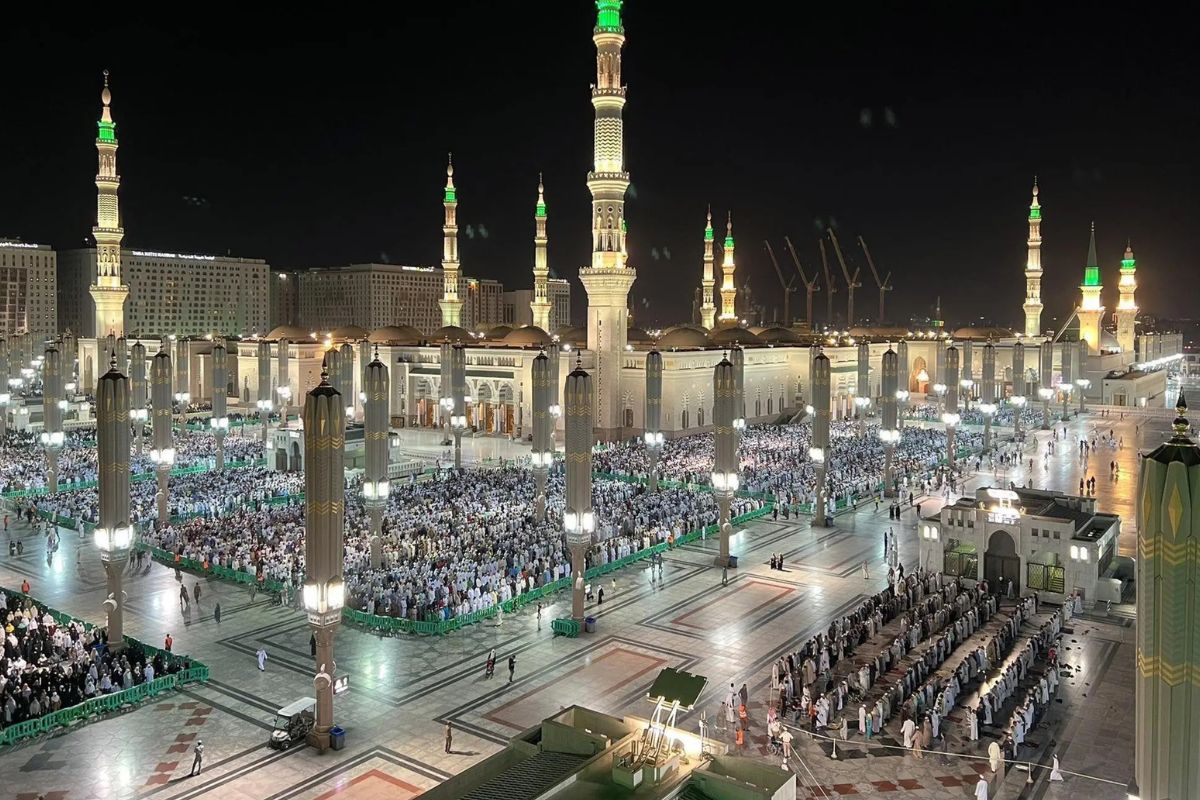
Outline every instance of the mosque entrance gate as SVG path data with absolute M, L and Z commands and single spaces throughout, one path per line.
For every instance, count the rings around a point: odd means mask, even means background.
M 1020 558 L 1016 551 L 1016 545 L 1012 535 L 1003 530 L 996 530 L 990 535 L 984 559 L 984 578 L 988 581 L 989 589 L 994 591 L 998 587 L 1000 578 L 1004 578 L 1006 583 L 1012 581 L 1015 595 L 1019 595 L 1021 590 Z

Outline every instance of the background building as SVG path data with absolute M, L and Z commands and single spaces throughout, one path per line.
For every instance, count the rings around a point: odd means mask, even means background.
M 57 270 L 56 253 L 50 246 L 9 240 L 0 240 L 0 285 L 3 289 L 3 303 L 0 307 L 0 334 L 9 335 L 22 331 L 30 331 L 38 339 L 47 338 L 57 333 Z
M 282 325 L 293 326 L 298 324 L 299 316 L 299 276 L 297 272 L 279 271 L 272 271 L 269 280 L 269 321 L 272 329 Z
M 134 250 L 122 250 L 122 276 L 129 291 L 124 307 L 125 331 L 141 336 L 173 335 L 200 336 L 212 333 L 232 336 L 266 332 L 270 329 L 268 280 L 270 271 L 266 260 Z M 63 251 L 58 260 L 59 329 L 77 331 L 92 331 L 95 325 L 95 308 L 88 290 L 96 275 L 96 248 Z
M 553 333 L 560 328 L 571 326 L 570 302 L 571 298 L 570 281 L 563 279 L 547 279 L 547 293 L 551 306 L 548 332 Z M 532 289 L 524 289 L 503 292 L 503 324 L 515 327 L 524 326 L 533 324 L 531 304 L 535 293 Z

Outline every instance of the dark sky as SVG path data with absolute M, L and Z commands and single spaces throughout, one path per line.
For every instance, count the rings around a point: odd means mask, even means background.
M 777 306 L 778 286 L 761 242 L 791 234 L 809 268 L 817 266 L 817 228 L 831 219 L 856 257 L 855 235 L 864 234 L 881 269 L 895 274 L 890 304 L 898 314 L 926 315 L 938 293 L 951 323 L 986 316 L 1010 325 L 1020 321 L 1029 187 L 1036 171 L 1042 187 L 1046 318 L 1066 312 L 1078 296 L 1090 220 L 1095 219 L 1108 307 L 1115 306 L 1116 269 L 1126 237 L 1134 239 L 1143 311 L 1169 316 L 1193 313 L 1200 234 L 1196 142 L 1200 140 L 1199 58 L 1185 30 L 1149 7 L 1002 3 L 684 3 L 630 0 L 625 9 L 626 159 L 634 184 L 627 210 L 636 295 L 645 324 L 686 318 L 700 273 L 705 203 L 721 218 L 733 208 L 740 269 Z M 277 269 L 375 260 L 432 265 L 440 260 L 444 153 L 454 150 L 461 225 L 488 232 L 460 243 L 465 273 L 529 286 L 537 172 L 546 173 L 551 269 L 571 278 L 590 255 L 586 172 L 591 160 L 592 4 L 581 0 L 493 2 L 399 3 L 396 18 L 216 16 L 191 28 L 179 19 L 89 20 L 86 28 L 11 19 L 0 36 L 7 63 L 4 94 L 8 190 L 0 194 L 0 234 L 72 247 L 88 233 L 94 218 L 95 131 L 101 68 L 112 70 L 126 243 L 134 247 L 264 257 Z M 873 315 L 876 294 L 863 259 L 858 310 Z

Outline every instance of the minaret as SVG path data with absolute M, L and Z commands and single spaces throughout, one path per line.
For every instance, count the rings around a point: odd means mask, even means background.
M 580 279 L 588 296 L 588 347 L 595 355 L 595 433 L 598 440 L 622 439 L 620 373 L 627 337 L 629 292 L 636 277 L 636 271 L 627 266 L 624 202 L 630 179 L 624 165 L 622 112 L 626 99 L 626 90 L 621 81 L 621 52 L 625 39 L 620 13 L 623 0 L 595 0 L 598 13 L 593 38 L 597 52 L 597 77 L 591 92 L 595 113 L 594 134 L 594 168 L 588 174 L 587 184 L 592 196 L 593 250 L 591 265 L 580 269 Z
M 539 173 L 538 197 L 535 209 L 535 230 L 534 297 L 530 304 L 532 313 L 533 325 L 550 333 L 550 316 L 551 306 L 548 296 L 548 269 L 547 246 L 548 240 L 546 227 L 547 215 L 542 178 Z
M 97 255 L 95 283 L 89 289 L 95 308 L 95 336 L 99 338 L 111 333 L 115 336 L 122 336 L 124 332 L 123 306 L 129 290 L 122 282 L 121 265 L 121 243 L 123 236 L 118 207 L 119 179 L 116 168 L 116 153 L 118 144 L 110 108 L 111 94 L 108 84 L 108 71 L 105 69 L 102 93 L 102 114 L 98 124 L 96 146 L 99 156 L 99 166 L 96 181 L 98 192 L 97 219 L 93 231 Z
M 1118 343 L 1123 353 L 1127 354 L 1128 360 L 1132 360 L 1135 352 L 1135 322 L 1138 309 L 1135 297 L 1137 285 L 1135 274 L 1136 264 L 1131 246 L 1128 242 L 1120 267 L 1119 302 L 1115 312 Z
M 458 296 L 459 273 L 459 263 L 457 241 L 458 230 L 456 216 L 457 202 L 453 176 L 452 157 L 448 157 L 447 180 L 444 192 L 444 245 L 442 263 L 444 286 L 443 297 L 439 303 L 442 313 L 442 326 L 460 326 L 462 303 Z
M 1025 336 L 1037 336 L 1041 334 L 1040 319 L 1043 308 L 1041 297 L 1041 283 L 1042 271 L 1041 262 L 1040 207 L 1038 199 L 1039 189 L 1035 175 L 1028 221 L 1029 225 L 1029 233 L 1027 241 L 1028 252 L 1025 273 L 1027 286 L 1025 302 L 1023 306 L 1025 315 Z
M 702 291 L 702 301 L 701 310 L 702 324 L 705 329 L 710 330 L 714 327 L 716 311 L 714 301 L 714 235 L 712 224 L 711 207 L 708 208 L 704 238 L 703 276 L 701 283 Z
M 731 211 L 727 218 L 727 232 L 723 247 L 724 251 L 722 267 L 723 279 L 720 292 L 722 304 L 721 313 L 719 317 L 719 321 L 736 323 L 737 317 L 735 308 L 736 288 L 734 281 L 735 264 L 734 255 L 735 246 L 732 231 Z
M 1094 221 L 1091 227 L 1091 233 L 1084 279 L 1081 285 L 1081 303 L 1078 315 L 1080 326 L 1080 339 L 1086 342 L 1090 353 L 1099 353 L 1101 330 L 1100 324 L 1104 313 L 1104 308 L 1101 304 L 1102 287 L 1096 250 Z

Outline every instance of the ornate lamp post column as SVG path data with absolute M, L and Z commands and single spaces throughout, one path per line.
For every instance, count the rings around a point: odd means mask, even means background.
M 335 671 L 333 641 L 344 603 L 343 552 L 345 492 L 344 459 L 345 414 L 343 398 L 330 383 L 326 364 L 320 384 L 308 393 L 303 412 L 305 452 L 306 533 L 305 540 L 306 579 L 303 588 L 303 601 L 316 642 L 316 722 L 308 738 L 309 744 L 323 751 L 330 747 L 330 730 L 333 725 L 333 694 L 332 677 Z
M 1090 379 L 1082 378 L 1076 378 L 1075 383 L 1078 388 L 1079 414 L 1085 413 L 1085 394 L 1091 383 Z
M 10 372 L 9 343 L 6 337 L 0 334 L 0 380 L 5 382 L 0 388 L 0 438 L 7 435 L 7 419 L 8 407 L 12 399 L 11 388 L 12 384 Z
M 646 378 L 645 403 L 645 422 L 644 439 L 649 464 L 648 487 L 649 491 L 654 492 L 658 490 L 658 463 L 664 443 L 664 438 L 661 428 L 662 392 L 662 356 L 657 350 L 651 350 L 647 355 L 645 364 Z
M 592 503 L 592 468 L 593 414 L 594 398 L 591 378 L 578 361 L 576 367 L 567 377 L 564 390 L 565 424 L 566 499 L 563 523 L 566 539 L 570 552 L 572 571 L 572 618 L 581 623 L 585 617 L 584 576 L 586 569 L 586 554 L 596 527 Z
M 547 501 L 546 490 L 548 473 L 554 457 L 553 424 L 549 409 L 551 392 L 550 387 L 550 360 L 544 351 L 534 358 L 532 365 L 533 407 L 533 433 L 531 461 L 535 483 L 534 514 L 538 523 L 545 521 Z
M 1045 341 L 1039 346 L 1039 360 L 1038 395 L 1043 404 L 1043 420 L 1042 429 L 1047 430 L 1051 429 L 1050 418 L 1051 414 L 1050 403 L 1054 395 L 1054 391 L 1051 387 L 1052 381 L 1053 346 L 1051 342 Z
M 122 586 L 122 577 L 133 541 L 133 529 L 129 520 L 130 467 L 129 385 L 126 377 L 116 370 L 114 357 L 106 374 L 100 378 L 96 391 L 97 421 L 97 444 L 99 464 L 99 525 L 94 531 L 94 541 L 99 550 L 106 574 L 108 595 L 106 602 L 108 625 L 108 646 L 111 651 L 123 649 L 123 610 L 125 602 Z
M 857 375 L 856 390 L 854 398 L 855 416 L 858 421 L 858 428 L 860 432 L 865 429 L 867 409 L 871 402 L 869 379 L 869 360 L 870 354 L 869 345 L 864 342 L 857 346 Z
M 958 412 L 959 353 L 956 347 L 951 346 L 946 349 L 946 371 L 947 379 L 944 409 L 942 420 L 946 427 L 947 445 L 947 466 L 952 473 L 956 465 L 955 429 L 960 420 Z
M 995 384 L 995 346 L 989 341 L 983 348 L 980 402 L 979 409 L 983 413 L 985 427 L 983 448 L 985 452 L 990 451 L 992 439 L 992 421 L 997 410 Z
M 1021 342 L 1017 341 L 1014 345 L 1012 351 L 1012 394 L 1009 400 L 1010 404 L 1016 409 L 1014 415 L 1014 439 L 1019 441 L 1022 439 L 1021 418 L 1026 401 L 1025 347 Z
M 43 373 L 43 431 L 40 438 L 47 455 L 48 467 L 48 488 L 51 493 L 58 492 L 58 457 L 64 443 L 62 420 L 63 408 L 66 404 L 63 394 L 62 358 L 59 350 L 51 343 L 44 352 Z
M 551 421 L 550 433 L 552 445 L 555 438 L 558 421 L 562 416 L 562 407 L 560 399 L 560 388 L 562 384 L 560 378 L 560 366 L 562 351 L 555 344 L 548 353 L 550 376 L 549 410 Z
M 972 397 L 975 384 L 974 380 L 969 378 L 963 378 L 958 382 L 961 389 L 961 396 L 965 410 L 969 412 L 971 408 Z
M 135 443 L 135 451 L 139 456 L 142 452 L 145 425 L 148 418 L 147 401 L 148 397 L 146 371 L 146 351 L 141 342 L 137 340 L 131 349 L 130 372 L 131 401 L 130 418 L 136 428 Z
M 454 463 L 455 469 L 461 469 L 461 438 L 467 427 L 466 404 L 466 348 L 461 345 L 452 345 L 451 350 L 451 367 L 452 411 L 450 419 L 450 423 L 454 439 Z
M 745 353 L 741 347 L 735 344 L 730 351 L 729 359 L 733 367 L 735 399 L 734 409 L 735 447 L 740 447 L 741 437 L 746 425 L 745 419 L 746 415 L 745 405 L 744 372 Z
M 227 379 L 226 350 L 223 343 L 218 342 L 212 350 L 212 368 L 210 373 L 212 381 L 212 415 L 210 419 L 210 424 L 216 440 L 216 471 L 224 470 L 224 439 L 228 431 L 229 420 L 227 414 Z
M 738 432 L 735 427 L 737 399 L 735 371 L 732 363 L 724 357 L 714 369 L 713 406 L 714 440 L 714 466 L 711 478 L 714 496 L 719 508 L 720 552 L 714 563 L 719 566 L 728 566 L 730 562 L 731 508 L 732 499 L 739 486 L 739 469 L 737 449 Z
M 256 406 L 261 427 L 262 444 L 264 449 L 264 459 L 267 454 L 269 416 L 273 408 L 271 385 L 271 369 L 270 346 L 269 342 L 261 341 L 257 345 L 256 353 L 257 357 L 257 377 L 258 381 Z
M 344 343 L 340 349 L 339 383 L 338 388 L 342 396 L 345 407 L 345 412 L 348 420 L 352 420 L 355 413 L 354 370 L 354 347 L 348 343 Z
M 1062 369 L 1058 387 L 1062 404 L 1062 421 L 1069 421 L 1069 408 L 1070 394 L 1074 387 L 1073 380 L 1073 352 L 1075 348 L 1072 343 L 1064 342 L 1061 347 L 1061 359 Z
M 292 395 L 292 391 L 290 383 L 290 341 L 286 338 L 281 338 L 277 345 L 277 361 L 278 371 L 276 392 L 279 396 L 280 408 L 280 429 L 285 428 L 287 423 L 288 408 Z
M 823 353 L 819 352 L 812 362 L 813 403 L 815 415 L 813 419 L 812 440 L 809 455 L 816 466 L 816 494 L 813 512 L 813 525 L 825 526 L 828 499 L 827 494 L 827 462 L 829 455 L 831 408 L 831 379 L 830 362 Z
M 359 393 L 356 397 L 358 401 L 358 405 L 362 412 L 365 424 L 366 384 L 367 369 L 373 357 L 378 357 L 378 345 L 372 350 L 371 343 L 365 338 L 358 343 L 357 358 L 358 369 L 357 374 L 361 388 Z M 387 398 L 387 409 L 386 416 L 390 427 L 390 398 Z
M 388 367 L 379 360 L 377 347 L 375 357 L 367 366 L 364 388 L 365 400 L 364 410 L 365 440 L 365 479 L 363 485 L 364 504 L 370 516 L 372 534 L 370 542 L 371 567 L 377 569 L 381 566 L 382 543 L 381 538 L 383 513 L 390 495 L 388 438 L 389 430 L 388 402 L 390 385 Z
M 453 360 L 453 346 L 448 342 L 443 342 L 440 346 L 440 393 L 438 418 L 436 423 L 439 429 L 450 427 L 450 419 L 454 412 L 452 364 Z
M 170 352 L 165 339 L 151 364 L 151 392 L 153 445 L 149 455 L 156 468 L 157 486 L 156 502 L 157 506 L 156 528 L 161 529 L 169 523 L 169 475 L 175 460 L 175 450 L 172 444 L 172 401 L 171 384 L 172 368 Z
M 884 492 L 889 497 L 896 495 L 893 461 L 895 448 L 901 436 L 898 424 L 897 394 L 898 374 L 898 356 L 890 347 L 882 356 L 881 395 L 881 427 L 878 435 L 884 445 L 885 457 Z
M 125 336 L 121 334 L 115 341 L 116 369 L 123 375 L 129 375 L 128 363 L 129 365 L 127 342 Z

